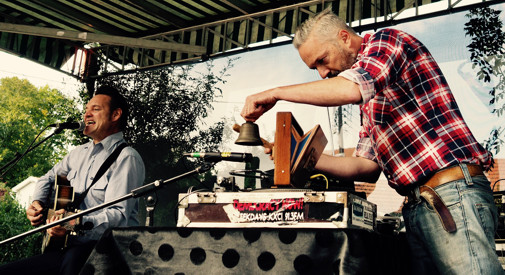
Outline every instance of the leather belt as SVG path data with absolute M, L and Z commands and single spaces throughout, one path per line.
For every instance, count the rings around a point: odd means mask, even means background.
M 435 188 L 439 186 L 452 181 L 464 179 L 465 177 L 461 168 L 459 165 L 455 165 L 448 168 L 443 169 L 437 172 L 432 176 L 422 185 L 432 187 L 430 188 Z M 480 165 L 470 164 L 466 164 L 471 178 L 472 177 L 480 175 L 483 175 L 483 171 Z
M 445 230 L 450 233 L 455 232 L 457 228 L 453 218 L 449 210 L 434 188 L 455 180 L 460 180 L 465 178 L 461 167 L 457 165 L 438 171 L 423 184 L 419 188 L 420 197 L 424 198 L 436 212 Z M 483 175 L 482 169 L 479 165 L 467 164 L 468 171 L 471 177 Z M 408 199 L 412 198 L 412 192 Z M 414 198 L 416 197 L 414 193 Z
M 424 198 L 431 206 L 437 214 L 445 230 L 450 233 L 455 232 L 457 228 L 453 218 L 449 210 L 443 201 L 435 190 L 429 186 L 424 185 L 419 187 L 420 196 Z

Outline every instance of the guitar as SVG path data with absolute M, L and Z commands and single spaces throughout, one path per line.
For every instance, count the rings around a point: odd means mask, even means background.
M 74 200 L 75 194 L 72 186 L 70 186 L 70 182 L 63 176 L 57 176 L 54 185 L 54 198 L 52 202 L 52 208 L 47 209 L 46 218 L 49 219 L 56 215 L 60 218 L 70 216 L 76 213 L 75 209 L 72 208 L 72 203 Z M 65 248 L 67 243 L 68 237 L 71 234 L 76 234 L 75 227 L 81 223 L 81 219 L 80 218 L 66 223 L 62 225 L 67 231 L 63 238 L 58 238 L 52 237 L 46 232 L 44 232 L 42 247 L 42 252 L 61 249 Z M 65 214 L 55 214 L 58 209 L 65 209 Z

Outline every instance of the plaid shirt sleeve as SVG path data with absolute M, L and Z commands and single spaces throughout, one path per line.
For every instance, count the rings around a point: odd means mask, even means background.
M 357 84 L 358 84 L 362 97 L 362 102 L 359 103 L 360 105 L 369 101 L 375 96 L 375 92 L 374 81 L 369 73 L 362 68 L 358 67 L 358 68 L 346 70 L 339 74 L 339 76 L 343 77 Z
M 349 69 L 343 72 L 339 75 L 358 84 L 362 95 L 362 104 L 369 102 L 375 95 L 377 91 L 382 91 L 397 80 L 408 61 L 407 60 L 409 51 L 413 51 L 416 49 L 411 49 L 406 45 L 411 45 L 405 42 L 402 36 L 391 30 L 386 29 L 373 35 L 368 35 L 364 38 L 369 40 L 367 46 L 362 48 L 358 57 L 358 61 Z
M 361 137 L 358 142 L 356 149 L 353 154 L 353 156 L 366 158 L 367 159 L 377 162 L 376 156 L 374 151 L 369 137 Z

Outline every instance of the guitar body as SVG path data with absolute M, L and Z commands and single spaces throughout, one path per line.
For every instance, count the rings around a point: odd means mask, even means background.
M 47 209 L 47 219 L 51 219 L 52 217 L 56 215 L 56 211 L 60 209 L 65 209 L 66 213 L 63 215 L 58 215 L 62 218 L 74 214 L 70 208 L 71 204 L 74 200 L 75 194 L 73 188 L 68 181 L 64 177 L 58 176 L 56 180 L 55 179 L 54 199 L 50 205 L 52 205 L 51 209 Z M 63 249 L 66 245 L 68 237 L 74 226 L 66 224 L 62 226 L 67 229 L 67 234 L 62 238 L 56 238 L 52 237 L 46 232 L 44 232 L 43 240 L 42 245 L 42 252 L 53 250 Z
M 75 193 L 74 193 L 72 185 L 71 187 L 68 181 L 63 184 L 57 184 L 56 186 L 54 203 L 53 204 L 53 210 L 63 209 L 67 209 L 74 200 Z
M 62 249 L 66 247 L 67 240 L 68 238 L 68 234 L 67 234 L 62 238 L 58 238 L 52 237 L 46 232 L 44 232 L 42 244 L 42 248 L 41 249 L 43 254 L 46 251 L 52 251 Z M 55 211 L 53 209 L 49 209 L 48 212 L 48 219 L 55 215 Z

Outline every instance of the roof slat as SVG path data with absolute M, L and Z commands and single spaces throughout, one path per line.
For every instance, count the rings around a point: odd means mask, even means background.
M 302 22 L 325 8 L 330 7 L 358 32 L 386 27 L 395 24 L 486 6 L 504 2 L 499 0 L 483 0 L 474 4 L 463 3 L 469 1 L 449 1 L 449 5 L 432 5 L 436 11 L 426 14 L 421 14 L 420 6 L 430 5 L 441 0 L 425 0 L 421 1 L 403 0 L 360 0 L 356 1 L 340 0 L 138 0 L 0 0 L 0 50 L 5 50 L 57 69 L 78 49 L 88 44 L 93 47 L 89 52 L 103 55 L 98 58 L 111 65 L 108 74 L 187 62 L 192 62 L 244 51 L 257 47 L 266 47 L 290 42 L 297 26 Z M 50 33 L 26 33 L 13 31 L 1 24 L 14 24 L 21 28 L 30 27 L 42 27 Z M 80 76 L 78 72 L 66 72 L 79 78 L 84 77 L 96 78 L 101 76 L 93 75 Z M 57 35 L 58 31 L 67 35 Z

